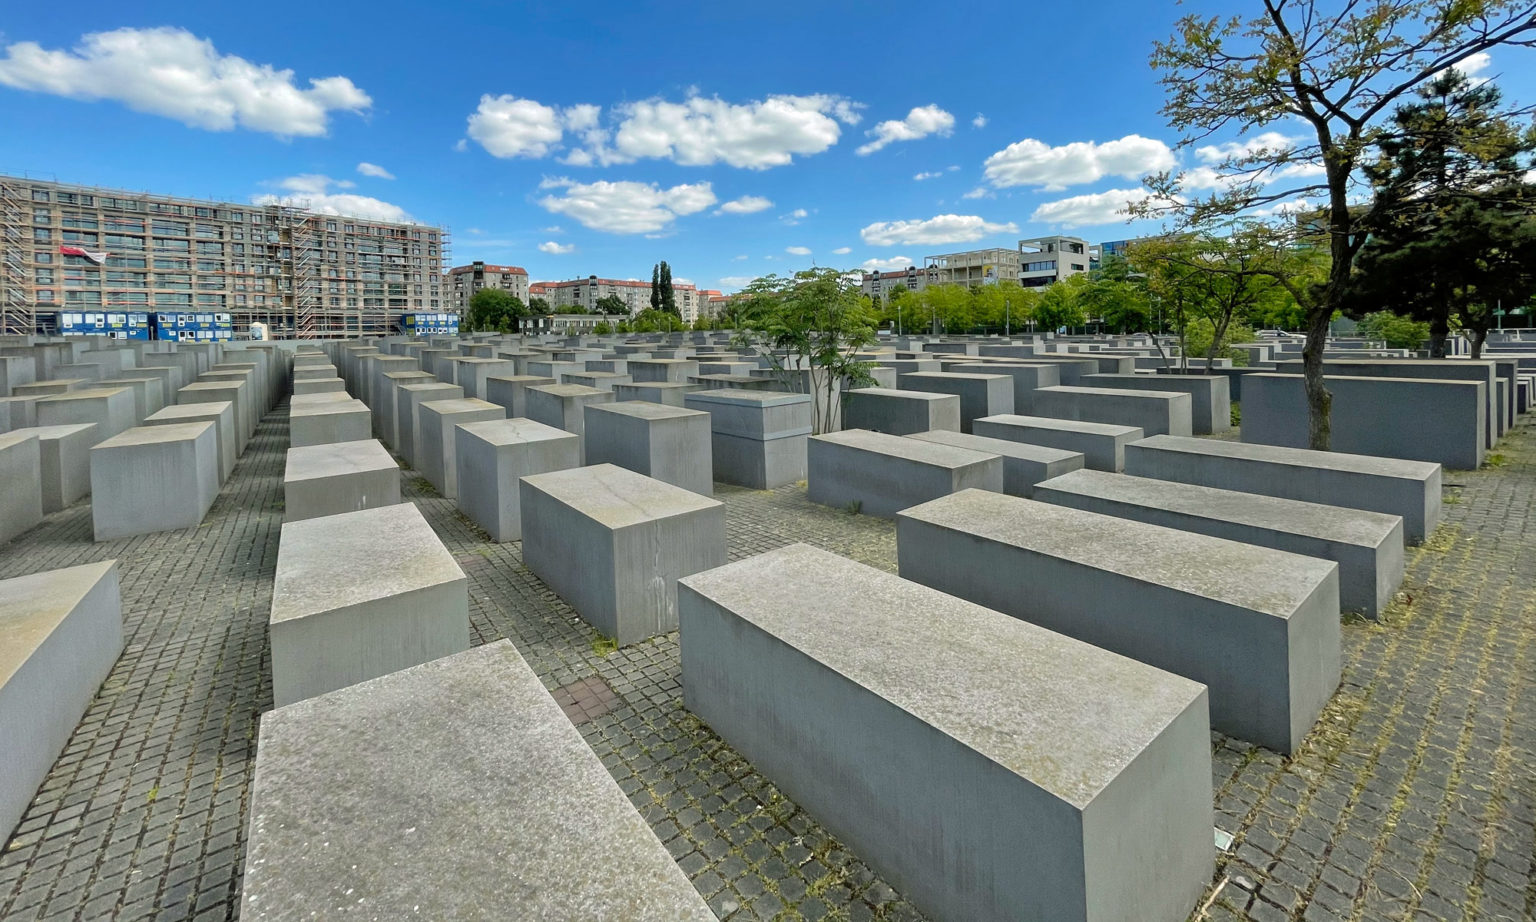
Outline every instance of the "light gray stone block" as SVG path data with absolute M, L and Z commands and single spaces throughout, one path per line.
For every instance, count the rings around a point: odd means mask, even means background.
M 246 403 L 242 400 L 243 386 L 238 382 L 195 382 L 178 390 L 177 402 L 181 404 L 196 403 L 214 403 L 227 402 L 232 405 L 234 413 L 237 457 L 243 454 L 251 429 L 248 425 Z M 290 406 L 290 413 L 297 404 L 296 399 Z
M 1175 391 L 1144 391 L 1098 387 L 1060 387 L 1036 389 L 1034 396 L 1034 412 L 1040 416 L 1083 422 L 1090 422 L 1139 428 L 1147 435 L 1166 434 L 1188 437 L 1192 432 L 1192 401 L 1189 394 Z
M 123 631 L 116 561 L 108 561 L 37 573 L 0 581 L 0 741 L 0 840 L 8 840 L 123 649 Z
M 945 370 L 953 373 L 1007 375 L 1013 379 L 1013 414 L 1029 414 L 1033 412 L 1033 392 L 1039 388 L 1055 386 L 1061 384 L 1060 367 L 1049 364 L 1027 364 L 1023 362 L 988 362 L 984 363 L 961 362 L 949 364 Z
M 219 493 L 219 462 L 217 436 L 214 422 L 204 421 L 130 428 L 92 447 L 90 455 L 91 506 L 95 541 L 99 541 L 198 526 Z
M 41 523 L 44 512 L 43 494 L 44 490 L 40 442 L 35 428 L 0 434 L 0 543 L 6 542 Z
M 848 390 L 843 397 L 843 425 L 849 429 L 860 429 L 897 435 L 905 435 L 933 430 L 960 430 L 960 399 L 958 395 L 910 389 L 906 390 L 871 387 Z
M 1097 374 L 1085 376 L 1081 379 L 1082 386 L 1110 388 L 1124 390 L 1140 390 L 1188 393 L 1191 398 L 1191 421 L 1192 433 L 1197 435 L 1223 433 L 1231 430 L 1231 399 L 1228 378 L 1221 375 L 1173 375 Z
M 0 354 L 0 397 L 9 397 L 13 395 L 13 388 L 20 385 L 30 384 L 37 381 L 36 364 L 32 356 Z
M 499 542 L 519 541 L 522 535 L 519 479 L 524 476 L 579 467 L 579 436 L 523 417 L 466 423 L 456 426 L 457 501 L 461 511 Z
M 1020 442 L 946 430 L 911 433 L 910 438 L 1001 456 L 1003 465 L 1003 479 L 1002 492 L 1015 496 L 1032 497 L 1037 483 L 1082 469 L 1084 465 L 1084 454 L 1077 452 Z
M 397 431 L 400 442 L 395 446 L 397 454 L 401 455 L 413 469 L 419 470 L 418 441 L 420 420 L 419 407 L 422 402 L 463 398 L 463 390 L 460 386 L 436 382 L 427 382 L 416 384 L 402 384 L 396 390 Z
M 466 398 L 421 402 L 418 407 L 417 452 L 417 469 L 445 498 L 452 499 L 457 497 L 457 465 L 455 457 L 457 440 L 454 428 L 457 424 L 506 418 L 505 408 L 484 400 Z
M 1296 751 L 1338 685 L 1341 672 L 1338 566 L 1332 562 L 1000 494 L 968 490 L 902 511 L 897 518 L 899 568 L 901 576 L 1206 684 L 1210 690 L 1212 728 L 1288 755 Z
M 899 389 L 951 394 L 960 397 L 960 431 L 970 433 L 974 419 L 1014 413 L 1014 382 L 1011 376 L 988 374 L 962 374 L 947 372 L 916 372 L 897 376 Z
M 413 503 L 403 503 L 283 524 L 269 622 L 274 706 L 280 707 L 468 649 L 469 645 L 467 578 Z
M 862 514 L 891 518 L 900 510 L 968 487 L 1001 492 L 1004 483 L 1003 462 L 999 455 L 880 433 L 854 429 L 810 437 L 808 447 L 808 497 L 811 501 L 840 508 L 856 504 Z
M 1115 472 L 1123 470 L 1126 446 L 1142 438 L 1144 434 L 1139 428 L 1109 424 L 1017 415 L 1004 415 L 976 420 L 973 429 L 976 435 L 1049 447 L 1084 454 L 1084 467 Z
M 292 390 L 293 395 L 306 395 L 328 393 L 345 393 L 345 384 L 340 378 L 334 377 L 297 378 L 293 381 Z
M 593 627 L 623 646 L 677 629 L 677 578 L 725 563 L 725 507 L 719 502 L 610 464 L 525 476 L 520 482 L 523 558 L 525 565 Z
M 786 547 L 679 581 L 682 674 L 686 706 L 932 919 L 1062 922 L 1183 922 L 1209 881 L 1213 863 L 1209 728 L 1206 691 L 1201 685 L 802 544 Z
M 48 426 L 93 423 L 97 426 L 94 435 L 99 440 L 107 439 L 134 426 L 136 418 L 135 398 L 131 389 L 125 387 L 77 390 L 40 399 L 36 404 L 36 426 Z
M 617 385 L 632 383 L 631 375 L 611 372 L 586 370 L 579 372 L 567 372 L 562 375 L 561 383 L 568 384 L 574 384 L 602 390 L 613 391 Z
M 437 383 L 435 377 L 426 372 L 418 370 L 394 371 L 382 371 L 378 385 L 377 404 L 370 407 L 376 429 L 387 446 L 400 450 L 399 409 L 399 388 L 408 384 Z
M 553 385 L 530 386 L 526 389 L 527 415 L 530 419 L 574 433 L 580 438 L 584 436 L 585 416 L 585 407 L 592 404 L 609 403 L 615 401 L 613 392 L 579 385 L 559 384 Z M 584 439 L 581 444 L 584 459 Z
M 371 439 L 371 419 L 368 407 L 359 399 L 309 406 L 290 404 L 290 447 L 298 447 Z
M 503 375 L 486 378 L 487 394 L 485 399 L 506 408 L 508 418 L 527 417 L 527 387 L 551 385 L 558 383 L 554 378 L 528 375 Z
M 680 407 L 685 406 L 685 396 L 690 392 L 703 389 L 697 384 L 652 381 L 641 383 L 618 384 L 613 388 L 617 402 L 642 401 Z
M 96 442 L 93 422 L 17 430 L 16 435 L 35 435 L 38 439 L 41 485 L 41 502 L 44 515 L 66 508 L 90 492 L 89 451 Z M 19 490 L 20 482 L 0 478 L 0 483 L 16 486 Z
M 705 496 L 713 495 L 712 433 L 710 414 L 696 410 L 638 401 L 588 404 L 585 408 L 585 461 L 589 464 L 613 464 Z
M 466 397 L 490 400 L 487 379 L 516 375 L 516 368 L 514 360 L 488 357 L 472 357 L 460 362 L 457 383 L 464 387 Z
M 36 426 L 36 404 L 40 397 L 33 396 L 19 397 L 0 398 L 0 432 L 12 431 Z
M 1405 538 L 1411 543 L 1421 542 L 1438 524 L 1441 516 L 1441 466 L 1435 463 L 1213 440 L 1159 436 L 1136 441 L 1125 452 L 1127 474 L 1384 513 L 1403 517 Z
M 712 389 L 690 392 L 684 396 L 685 407 L 710 413 L 712 433 L 712 459 L 716 481 L 759 489 L 769 489 L 806 479 L 807 442 L 812 426 L 812 395 L 733 389 Z
M 190 422 L 209 421 L 214 423 L 219 457 L 219 483 L 225 482 L 231 474 L 236 460 L 236 450 L 235 411 L 233 402 L 219 402 L 175 404 L 166 407 L 145 419 L 144 425 L 170 425 Z
M 686 384 L 690 378 L 699 374 L 699 364 L 696 360 L 676 358 L 653 358 L 651 359 L 629 359 L 627 369 L 634 383 L 659 382 Z
M 1400 516 L 1147 478 L 1084 470 L 1039 483 L 1034 498 L 1050 503 L 1333 561 L 1339 565 L 1340 603 L 1343 609 L 1377 619 L 1398 589 L 1404 573 L 1403 530 Z
M 284 479 L 284 520 L 289 522 L 392 505 L 400 502 L 400 469 L 387 450 L 376 439 L 292 448 L 287 451 Z
M 36 397 L 42 397 L 51 396 L 88 388 L 93 383 L 87 379 L 73 378 L 67 379 L 51 379 L 41 380 L 28 384 L 16 386 L 13 390 L 13 396 Z

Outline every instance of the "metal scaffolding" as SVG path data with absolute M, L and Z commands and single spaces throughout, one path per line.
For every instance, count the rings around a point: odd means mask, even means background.
M 30 335 L 36 331 L 36 314 L 27 267 L 27 252 L 30 246 L 27 204 L 18 185 L 7 177 L 0 176 L 0 335 Z

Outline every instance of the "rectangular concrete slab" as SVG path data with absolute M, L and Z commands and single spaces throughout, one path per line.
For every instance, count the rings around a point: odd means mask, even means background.
M 587 404 L 584 431 L 586 464 L 610 463 L 705 496 L 713 495 L 712 435 L 710 414 L 701 411 L 639 401 Z
M 1083 454 L 1085 466 L 1092 469 L 1116 472 L 1123 470 L 1126 446 L 1142 438 L 1145 433 L 1135 427 L 1033 416 L 1008 415 L 978 419 L 973 428 L 976 435 L 1049 447 Z
M 487 377 L 485 399 L 504 407 L 508 417 L 527 417 L 526 389 L 531 386 L 551 385 L 557 383 L 553 378 L 541 376 L 519 375 L 503 375 Z
M 960 399 L 959 395 L 912 389 L 907 390 L 871 387 L 848 390 L 843 397 L 843 425 L 849 429 L 860 429 L 897 435 L 905 435 L 933 430 L 960 431 Z
M 42 511 L 44 515 L 64 509 L 90 492 L 89 453 L 96 440 L 94 436 L 94 423 L 31 428 L 17 431 L 18 435 L 34 435 L 38 438 L 41 479 L 41 493 Z M 17 483 L 0 478 L 0 483 Z
M 529 387 L 526 392 L 528 418 L 576 434 L 579 438 L 584 436 L 585 410 L 586 405 L 614 402 L 614 392 L 579 385 L 558 384 Z M 585 459 L 583 439 L 583 458 Z
M 455 399 L 422 402 L 418 405 L 416 468 L 445 498 L 454 499 L 457 495 L 456 435 L 454 429 L 457 424 L 505 418 L 506 410 L 501 406 L 475 398 L 466 397 Z
M 198 526 L 219 493 L 219 457 L 215 422 L 201 421 L 131 428 L 92 447 L 90 454 L 91 508 L 95 541 L 99 541 Z
M 191 422 L 209 421 L 215 424 L 220 464 L 220 483 L 226 481 L 231 474 L 236 461 L 235 445 L 236 441 L 234 404 L 227 401 L 219 402 L 175 404 L 164 408 L 146 418 L 144 425 L 170 425 Z
M 396 410 L 396 432 L 399 438 L 394 450 L 414 468 L 417 462 L 417 434 L 419 423 L 419 407 L 421 402 L 463 398 L 463 390 L 460 386 L 435 382 L 429 382 L 400 384 L 395 390 Z
M 680 580 L 682 678 L 686 705 L 789 797 L 806 809 L 930 918 L 991 922 L 1034 920 L 1041 922 L 1183 922 L 1208 882 L 1213 865 L 1209 727 L 1205 691 L 1201 685 L 803 544 L 786 547 Z
M 945 430 L 913 433 L 909 438 L 986 453 L 999 455 L 1003 462 L 1003 492 L 1013 496 L 1032 497 L 1036 485 L 1043 481 L 1084 468 L 1084 457 L 1082 453 L 996 438 Z
M 898 387 L 903 390 L 923 391 L 951 394 L 960 397 L 960 431 L 970 433 L 974 419 L 1014 413 L 1014 383 L 1012 377 L 1004 375 L 980 374 L 964 374 L 949 372 L 914 372 L 898 376 Z
M 1206 684 L 1210 690 L 1212 728 L 1288 755 L 1296 751 L 1338 685 L 1341 672 L 1338 566 L 1332 562 L 995 493 L 967 490 L 903 511 L 897 518 L 899 568 L 901 576 Z
M 41 523 L 44 514 L 42 450 L 36 428 L 0 434 L 0 543 L 7 542 Z
M 360 400 L 348 400 L 308 406 L 290 404 L 290 446 L 297 447 L 371 439 L 372 429 L 369 407 Z
M 1187 437 L 1192 434 L 1192 399 L 1188 393 L 1173 391 L 1143 391 L 1119 388 L 1058 386 L 1038 389 L 1034 396 L 1034 412 L 1038 416 L 1139 428 L 1147 435 L 1168 434 Z
M 1231 399 L 1228 378 L 1220 375 L 1172 375 L 1097 374 L 1085 376 L 1081 379 L 1082 386 L 1107 388 L 1189 393 L 1191 400 L 1192 434 L 1199 435 L 1222 433 L 1231 430 Z
M 458 500 L 459 510 L 487 531 L 495 542 L 519 541 L 522 535 L 519 479 L 524 476 L 579 467 L 579 436 L 523 417 L 464 423 L 455 427 Z
M 396 462 L 379 441 L 370 439 L 288 449 L 283 480 L 284 494 L 284 521 L 289 522 L 386 506 L 401 502 L 400 489 L 401 472 Z
M 36 425 L 49 426 L 90 423 L 96 423 L 95 437 L 102 441 L 136 425 L 136 403 L 132 389 L 125 387 L 112 388 L 92 388 L 71 391 L 38 400 L 36 404 Z
M 901 509 L 966 488 L 1002 491 L 1004 479 L 1002 459 L 999 455 L 864 430 L 846 430 L 809 438 L 807 497 L 812 501 L 841 508 L 856 508 L 864 514 L 890 518 Z

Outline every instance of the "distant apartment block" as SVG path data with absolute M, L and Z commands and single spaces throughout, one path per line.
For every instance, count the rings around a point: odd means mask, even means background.
M 559 282 L 540 282 L 529 285 L 530 297 L 543 297 L 557 314 L 562 308 L 579 307 L 589 311 L 595 310 L 598 301 L 611 295 L 617 296 L 625 305 L 629 316 L 650 308 L 650 281 L 605 279 L 594 275 L 586 278 Z M 674 295 L 681 319 L 690 323 L 697 319 L 699 307 L 699 293 L 695 285 L 684 283 L 674 283 Z
M 300 207 L 210 201 L 0 176 L 0 333 L 17 334 L 51 331 L 54 315 L 59 311 L 114 312 L 201 311 L 231 314 L 237 334 L 259 320 L 275 338 L 375 335 L 393 333 L 401 315 L 446 310 L 441 277 L 449 235 L 440 227 L 316 213 Z
M 1063 236 L 1049 236 L 1018 241 L 1018 281 L 1022 287 L 1041 287 L 1077 274 L 1085 274 L 1091 270 L 1090 250 L 1091 246 L 1088 242 L 1079 238 Z
M 467 313 L 470 299 L 480 290 L 490 288 L 504 290 L 526 304 L 530 296 L 529 276 L 526 270 L 520 267 L 492 265 L 479 261 L 449 269 L 444 280 L 448 307 L 462 314 Z

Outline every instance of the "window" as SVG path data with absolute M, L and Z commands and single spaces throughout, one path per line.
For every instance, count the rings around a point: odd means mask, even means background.
M 191 290 L 191 276 L 184 274 L 156 273 L 154 281 L 154 287 L 181 290 Z
M 140 251 L 144 250 L 144 238 L 140 236 L 129 236 L 107 232 L 105 239 L 107 247 L 111 250 L 119 250 Z
M 190 241 L 171 238 L 160 237 L 156 237 L 152 239 L 156 250 L 174 251 L 177 252 L 190 252 L 191 248 Z
M 71 231 L 66 230 L 62 232 L 62 238 L 65 243 L 92 246 L 98 245 L 100 239 L 98 234 L 89 232 Z
M 32 200 L 36 202 L 47 202 L 50 200 L 50 196 L 47 191 L 39 189 L 34 189 L 32 193 Z
M 1085 271 L 1085 266 L 1081 264 L 1072 263 L 1074 264 L 1070 264 L 1073 270 L 1081 271 Z
M 224 253 L 224 244 L 220 243 L 206 242 L 199 242 L 197 245 L 197 251 L 198 255 L 214 256 L 222 256 Z
M 179 270 L 186 271 L 191 269 L 191 261 L 187 259 L 171 258 L 156 258 L 154 261 L 154 268 L 158 270 Z
M 53 290 L 45 289 L 39 289 L 36 293 L 36 300 L 39 302 L 50 303 L 55 301 L 55 294 Z
M 1057 264 L 1055 260 L 1026 263 L 1022 269 L 1026 272 L 1049 271 L 1057 269 Z
M 47 224 L 51 223 L 51 212 L 47 209 L 34 209 L 33 223 L 38 224 Z
M 197 217 L 201 217 L 210 218 L 215 217 L 215 213 L 214 209 L 206 207 L 194 207 L 194 215 Z
M 65 215 L 62 220 L 63 228 L 90 230 L 98 230 L 98 222 L 93 218 L 82 215 Z
M 133 268 L 142 269 L 147 267 L 147 260 L 143 257 L 109 256 L 106 261 L 107 266 L 113 268 Z
M 44 251 L 36 251 L 34 254 L 34 262 L 41 264 L 49 264 L 53 262 L 54 253 Z
M 65 299 L 67 304 L 100 306 L 102 302 L 101 291 L 65 291 Z
M 110 232 L 126 232 L 142 234 L 144 230 L 144 222 L 140 219 L 109 217 L 105 219 L 104 231 Z
M 157 219 L 153 222 L 152 230 L 156 235 L 188 236 L 190 232 L 190 226 L 186 223 Z
M 51 230 L 47 228 L 33 228 L 33 240 L 36 242 L 42 242 L 46 243 L 51 241 Z
M 53 269 L 36 269 L 34 272 L 34 282 L 37 284 L 53 284 L 54 280 Z
M 195 230 L 195 235 L 200 239 L 218 240 L 223 238 L 223 232 L 220 226 L 202 223 L 197 223 Z

